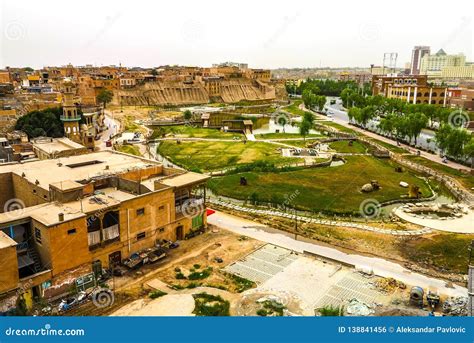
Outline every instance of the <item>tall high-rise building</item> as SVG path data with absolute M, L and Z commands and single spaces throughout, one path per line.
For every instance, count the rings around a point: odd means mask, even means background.
M 420 73 L 421 64 L 421 60 L 425 55 L 429 55 L 430 53 L 430 47 L 428 46 L 415 46 L 412 52 L 412 53 L 410 75 L 419 75 Z
M 429 54 L 424 56 L 421 60 L 420 70 L 422 74 L 433 76 L 441 76 L 443 70 L 447 68 L 454 67 L 464 67 L 466 64 L 466 59 L 465 55 L 461 53 L 457 54 L 448 54 L 441 48 L 436 54 L 432 55 Z

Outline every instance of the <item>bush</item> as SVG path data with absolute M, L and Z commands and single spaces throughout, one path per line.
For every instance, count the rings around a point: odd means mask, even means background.
M 330 305 L 328 305 L 318 309 L 318 311 L 321 315 L 322 316 L 343 316 L 344 309 L 341 305 L 341 307 L 337 307 Z
M 259 309 L 256 313 L 257 315 L 262 316 L 267 316 L 268 314 L 266 310 L 264 309 Z
M 201 265 L 200 267 L 200 264 L 195 264 L 193 265 L 194 269 L 200 269 Z
M 230 316 L 229 308 L 230 310 L 230 305 L 229 301 L 223 299 L 222 297 L 208 294 L 206 293 L 201 293 L 193 295 L 195 302 L 195 310 L 192 312 L 198 316 Z
M 206 278 L 209 277 L 212 272 L 212 267 L 209 267 L 201 271 L 196 271 L 189 274 L 188 279 L 191 280 L 201 280 Z
M 148 296 L 150 297 L 148 298 L 155 299 L 161 297 L 165 295 L 167 295 L 167 293 L 160 290 L 158 290 L 150 292 Z
M 237 287 L 236 290 L 240 293 L 252 288 L 256 286 L 256 285 L 254 282 L 236 275 L 233 275 L 232 273 L 231 277 Z
M 186 279 L 185 275 L 181 272 L 177 272 L 176 275 L 176 279 L 180 280 L 185 279 Z

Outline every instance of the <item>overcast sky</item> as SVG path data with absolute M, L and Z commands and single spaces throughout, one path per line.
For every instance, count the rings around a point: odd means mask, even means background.
M 214 63 L 229 61 L 248 63 L 250 67 L 276 68 L 281 67 L 357 66 L 367 67 L 371 64 L 382 64 L 383 52 L 398 52 L 398 67 L 409 61 L 413 45 L 429 45 L 434 52 L 441 48 L 450 53 L 462 52 L 472 61 L 474 6 L 472 0 L 461 0 L 450 2 L 403 0 L 393 1 L 343 0 L 233 0 L 156 1 L 147 0 L 80 0 L 76 1 L 36 0 L 0 0 L 0 25 L 2 29 L 0 39 L 0 66 L 30 66 L 36 68 L 46 66 L 72 64 L 116 65 L 149 67 L 170 64 L 208 66 Z

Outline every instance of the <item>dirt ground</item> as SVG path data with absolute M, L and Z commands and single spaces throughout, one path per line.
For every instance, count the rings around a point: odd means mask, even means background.
M 310 224 L 300 223 L 298 229 L 299 239 L 317 240 L 318 244 L 330 246 L 346 252 L 356 252 L 363 255 L 380 257 L 403 265 L 408 269 L 434 277 L 448 280 L 465 286 L 463 275 L 456 273 L 458 264 L 463 266 L 467 265 L 467 249 L 470 237 L 466 236 L 466 243 L 454 245 L 447 256 L 447 251 L 442 250 L 444 244 L 439 244 L 441 251 L 436 255 L 434 250 L 430 255 L 431 244 L 436 241 L 442 242 L 446 240 L 451 242 L 456 240 L 451 235 L 444 233 L 434 233 L 421 236 L 395 236 L 343 227 L 334 227 L 316 224 Z M 277 217 L 270 218 L 241 212 L 234 212 L 228 209 L 217 206 L 212 206 L 219 210 L 258 222 L 269 227 L 294 234 L 294 221 L 289 219 Z M 421 257 L 413 253 L 422 242 L 427 246 Z M 407 224 L 406 229 L 412 228 L 411 224 Z M 441 265 L 440 255 L 444 258 Z M 384 225 L 399 225 L 390 223 Z M 392 229 L 397 228 L 388 226 Z

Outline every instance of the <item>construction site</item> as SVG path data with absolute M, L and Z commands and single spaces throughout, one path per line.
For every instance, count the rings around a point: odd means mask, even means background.
M 121 274 L 115 273 L 104 285 L 106 291 L 102 297 L 97 295 L 66 310 L 51 309 L 51 314 L 70 315 L 147 316 L 325 316 L 329 315 L 350 316 L 390 316 L 467 315 L 467 299 L 462 287 L 456 286 L 436 288 L 436 284 L 423 289 L 391 277 L 385 277 L 368 267 L 349 265 L 312 252 L 288 249 L 285 244 L 280 245 L 266 242 L 210 224 L 206 232 L 189 240 L 181 241 L 178 248 L 168 250 L 165 258 Z

